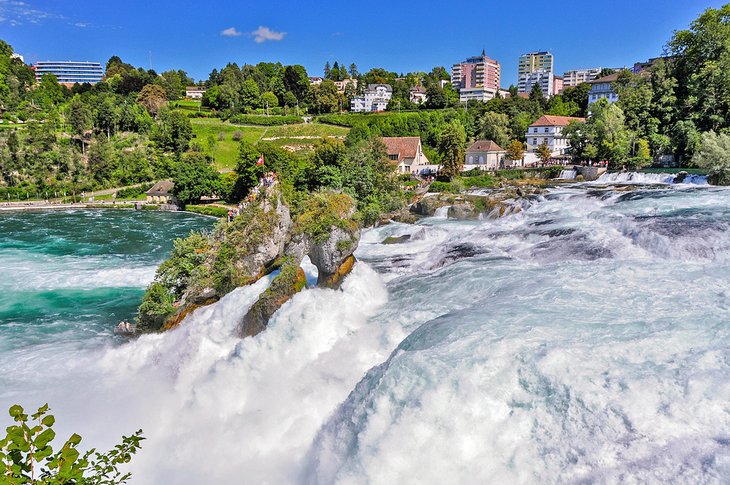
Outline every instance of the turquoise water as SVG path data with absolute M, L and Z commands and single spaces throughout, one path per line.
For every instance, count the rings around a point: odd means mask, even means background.
M 115 219 L 112 213 L 38 216 L 36 228 L 24 214 L 0 251 L 4 271 L 1 311 L 14 318 L 0 329 L 0 408 L 18 402 L 29 408 L 48 401 L 56 416 L 59 437 L 78 432 L 88 444 L 105 449 L 140 427 L 147 438 L 127 469 L 133 473 L 132 484 L 265 483 L 388 483 L 642 483 L 729 483 L 730 475 L 730 189 L 695 184 L 669 185 L 649 176 L 627 175 L 613 188 L 597 183 L 562 186 L 520 203 L 522 210 L 504 218 L 475 221 L 448 220 L 444 211 L 414 224 L 392 224 L 364 231 L 356 255 L 359 260 L 339 291 L 312 288 L 297 294 L 274 315 L 267 329 L 253 338 L 239 339 L 237 325 L 269 282 L 267 277 L 191 314 L 173 331 L 142 336 L 121 345 L 109 334 L 114 323 L 134 308 L 126 296 L 138 296 L 168 247 L 169 236 L 150 239 L 161 226 L 179 226 L 186 216 L 126 213 Z M 402 244 L 381 244 L 386 237 L 411 236 Z M 0 415 L 0 429 L 10 423 Z
M 113 341 L 113 328 L 120 320 L 133 318 L 145 287 L 153 277 L 157 266 L 170 251 L 174 239 L 190 232 L 211 227 L 213 219 L 181 213 L 138 212 L 118 210 L 74 210 L 70 211 L 0 213 L 0 266 L 2 273 L 0 280 L 0 361 L 9 354 L 22 355 L 34 346 L 57 343 L 67 345 L 72 342 L 82 346 L 94 346 Z

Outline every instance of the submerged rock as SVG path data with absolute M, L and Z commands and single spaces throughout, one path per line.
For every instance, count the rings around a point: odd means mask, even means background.
M 397 244 L 401 244 L 410 241 L 412 235 L 408 234 L 404 234 L 406 235 L 396 236 L 390 236 L 385 238 L 381 243 L 382 244 L 386 245 Z

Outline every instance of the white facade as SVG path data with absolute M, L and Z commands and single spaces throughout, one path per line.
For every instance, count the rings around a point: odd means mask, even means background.
M 555 94 L 553 82 L 554 74 L 554 56 L 549 52 L 544 51 L 540 52 L 527 53 L 520 56 L 518 63 L 518 93 L 529 93 L 534 84 L 539 84 L 545 96 L 549 97 Z
M 384 111 L 386 108 L 388 103 L 392 98 L 392 87 L 387 84 L 371 84 L 364 90 L 364 96 L 356 97 L 353 98 L 351 104 L 351 112 L 367 112 Z
M 471 100 L 477 100 L 475 101 L 485 102 L 490 100 L 496 97 L 496 93 L 494 91 L 480 88 L 475 88 L 471 89 L 459 89 L 459 97 L 460 103 L 465 103 Z
M 186 87 L 186 97 L 192 99 L 202 99 L 204 93 L 205 93 L 206 89 L 201 87 L 193 86 L 188 86 L 190 87 Z
M 409 100 L 414 103 L 419 105 L 425 103 L 428 98 L 426 91 L 424 89 L 419 87 L 420 88 L 415 88 L 409 91 Z
M 580 69 L 566 71 L 563 75 L 564 83 L 564 87 L 574 87 L 579 85 L 579 84 L 591 81 L 597 78 L 602 69 L 600 66 L 596 68 Z
M 613 89 L 612 85 L 615 80 L 613 81 L 601 82 L 593 83 L 591 89 L 589 93 L 589 105 L 601 99 L 607 99 L 609 103 L 613 103 L 619 101 L 619 96 L 617 92 Z
M 570 143 L 567 137 L 563 133 L 565 127 L 572 121 L 584 122 L 584 118 L 577 118 L 545 115 L 529 126 L 526 134 L 527 146 L 527 153 L 535 153 L 540 145 L 545 144 L 549 147 L 553 157 L 567 155 L 570 150 Z
M 530 93 L 534 84 L 538 84 L 540 87 L 545 97 L 550 97 L 554 95 L 554 76 L 552 71 L 547 71 L 542 70 L 520 75 L 518 82 L 518 92 L 523 93 Z
M 530 126 L 526 135 L 527 141 L 528 151 L 535 152 L 540 144 L 546 143 L 550 149 L 553 156 L 566 154 L 567 150 L 570 146 L 569 141 L 562 135 L 563 127 L 557 126 L 531 127 Z

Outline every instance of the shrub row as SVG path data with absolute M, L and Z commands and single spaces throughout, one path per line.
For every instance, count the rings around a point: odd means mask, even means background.
M 239 114 L 233 116 L 229 119 L 230 123 L 244 125 L 274 126 L 303 123 L 303 119 L 301 117 L 288 115 L 289 116 L 269 116 L 253 115 Z
M 217 206 L 203 205 L 191 205 L 189 204 L 184 207 L 186 211 L 209 216 L 220 217 L 226 217 L 228 213 L 228 209 L 221 207 Z

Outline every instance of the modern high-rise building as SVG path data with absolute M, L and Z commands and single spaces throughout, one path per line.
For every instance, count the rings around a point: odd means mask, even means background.
M 519 59 L 518 66 L 518 92 L 523 93 L 529 93 L 534 84 L 539 84 L 543 90 L 543 94 L 548 97 L 554 95 L 554 60 L 553 55 L 549 52 L 544 51 L 522 54 Z
M 501 67 L 499 62 L 488 57 L 483 50 L 481 55 L 467 58 L 466 60 L 452 66 L 451 85 L 459 91 L 461 103 L 471 100 L 487 101 L 495 97 L 500 88 L 501 74 Z
M 104 73 L 104 69 L 100 62 L 70 61 L 37 61 L 34 66 L 37 81 L 40 81 L 43 75 L 48 74 L 53 74 L 57 79 L 59 83 L 70 85 L 77 83 L 81 84 L 85 83 L 94 84 L 102 80 Z
M 600 66 L 595 68 L 579 69 L 566 71 L 563 75 L 564 83 L 564 87 L 574 87 L 582 83 L 585 83 L 597 78 L 602 69 Z

